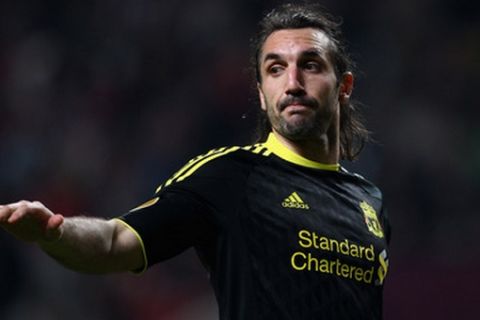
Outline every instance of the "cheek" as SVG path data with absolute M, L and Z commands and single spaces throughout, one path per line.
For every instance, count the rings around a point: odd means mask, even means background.
M 307 89 L 308 92 L 315 97 L 320 99 L 321 100 L 327 100 L 331 101 L 332 99 L 336 99 L 337 93 L 336 87 L 335 83 L 333 83 L 329 81 L 322 80 L 320 81 L 312 82 L 310 86 L 309 87 L 310 90 Z
M 265 107 L 266 108 L 270 108 L 276 106 L 278 99 L 276 96 L 276 91 L 272 88 L 268 86 L 264 86 L 263 95 L 263 99 Z

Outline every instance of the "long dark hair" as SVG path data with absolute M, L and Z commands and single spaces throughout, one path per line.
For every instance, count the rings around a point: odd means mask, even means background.
M 316 4 L 283 4 L 270 12 L 260 21 L 259 30 L 256 35 L 252 40 L 252 57 L 251 62 L 257 83 L 261 83 L 260 62 L 261 51 L 266 38 L 275 31 L 286 29 L 314 28 L 323 31 L 329 38 L 332 44 L 329 52 L 329 56 L 333 64 L 337 79 L 341 79 L 344 73 L 349 71 L 353 71 L 355 65 L 347 51 L 342 36 L 340 28 L 341 24 L 341 20 L 330 15 L 320 6 Z M 340 153 L 341 159 L 352 160 L 356 159 L 363 148 L 369 137 L 369 132 L 364 125 L 358 110 L 359 103 L 351 101 L 347 104 L 340 107 Z M 265 140 L 272 129 L 265 111 L 258 108 L 257 126 L 256 135 L 256 141 L 260 142 Z

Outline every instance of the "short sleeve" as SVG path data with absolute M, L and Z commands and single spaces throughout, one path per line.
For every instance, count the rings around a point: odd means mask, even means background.
M 230 225 L 235 219 L 235 215 L 244 193 L 244 188 L 249 172 L 250 162 L 245 161 L 245 154 L 237 152 L 239 147 L 220 149 L 195 158 L 188 163 L 157 189 L 155 197 L 119 218 L 137 233 L 144 247 L 147 267 L 176 255 L 190 247 L 203 248 L 210 247 L 219 232 Z
M 150 201 L 145 205 L 133 210 L 119 218 L 131 227 L 137 232 L 143 243 L 146 255 L 147 267 L 170 258 L 182 252 L 190 247 L 198 245 L 207 238 L 214 232 L 214 227 L 212 223 L 208 218 L 212 209 L 207 205 L 197 196 L 187 192 L 170 191 L 165 192 Z

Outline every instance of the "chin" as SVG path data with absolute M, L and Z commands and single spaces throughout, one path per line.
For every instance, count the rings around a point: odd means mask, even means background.
M 317 130 L 303 126 L 290 126 L 280 130 L 280 133 L 290 140 L 295 141 L 299 141 L 308 139 L 313 137 L 317 135 L 316 132 Z

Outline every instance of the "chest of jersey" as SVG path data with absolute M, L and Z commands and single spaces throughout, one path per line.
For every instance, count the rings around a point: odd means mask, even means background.
M 287 279 L 301 278 L 318 284 L 328 281 L 341 282 L 366 286 L 382 286 L 388 267 L 388 262 L 385 237 L 380 221 L 381 199 L 373 197 L 364 190 L 354 177 L 339 173 L 300 168 L 294 166 L 278 168 L 270 165 L 256 168 L 250 175 L 245 199 L 247 208 L 244 212 L 241 220 L 246 231 L 246 240 L 258 275 L 267 275 L 276 274 Z

